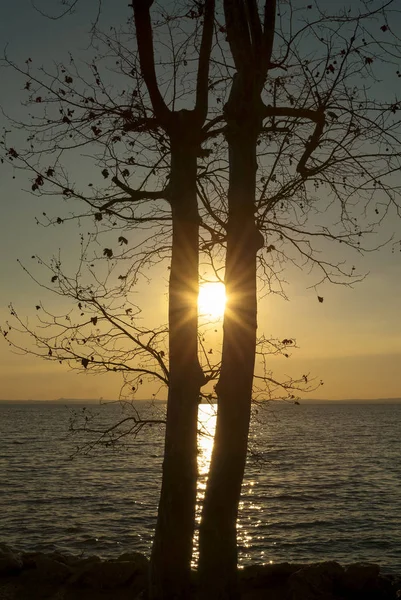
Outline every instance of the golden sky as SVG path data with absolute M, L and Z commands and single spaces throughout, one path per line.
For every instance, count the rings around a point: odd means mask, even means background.
M 274 358 L 271 363 L 275 374 L 297 376 L 306 373 L 324 381 L 324 386 L 312 393 L 309 397 L 332 399 L 401 397 L 401 255 L 398 249 L 393 254 L 390 245 L 357 261 L 360 272 L 369 272 L 368 277 L 353 288 L 325 285 L 317 290 L 325 301 L 319 304 L 316 290 L 309 288 L 312 280 L 301 270 L 293 268 L 283 274 L 289 284 L 285 289 L 289 300 L 269 295 L 261 299 L 259 311 L 259 332 L 279 338 L 295 338 L 299 347 L 289 359 Z M 22 191 L 23 183 L 19 178 L 13 180 L 11 171 L 5 167 L 1 170 L 0 187 L 1 218 L 0 223 L 0 324 L 8 318 L 7 304 L 12 301 L 21 313 L 32 319 L 35 315 L 34 305 L 45 296 L 17 265 L 17 257 L 28 263 L 32 254 L 47 256 L 60 247 L 71 262 L 79 235 L 70 228 L 45 229 L 35 226 L 35 216 L 52 206 L 52 200 L 37 199 Z M 4 341 L 0 339 L 0 399 L 107 398 L 117 398 L 120 386 L 119 375 L 92 376 L 86 373 L 67 372 L 66 367 L 29 356 L 15 356 Z M 10 42 L 8 53 L 17 60 L 24 60 L 31 55 L 40 62 L 48 57 L 48 48 L 57 48 L 66 55 L 74 36 L 78 50 L 85 47 L 85 36 L 94 2 L 85 3 L 85 12 L 69 18 L 68 24 L 57 21 L 45 21 L 33 10 L 29 0 L 23 0 L 26 19 L 20 18 L 22 8 L 19 3 L 8 3 L 4 9 L 0 30 L 0 39 Z M 167 314 L 166 291 L 167 273 L 156 277 L 140 291 L 141 301 L 155 322 L 165 323 Z M 9 88 L 0 90 L 0 103 L 9 109 L 19 103 L 20 85 L 11 75 Z M 376 241 L 399 235 L 401 222 L 389 219 Z M 143 387 L 141 397 L 150 397 L 155 389 Z M 352 265 L 357 258 L 346 254 L 344 259 Z M 106 19 L 122 19 L 118 13 L 106 15 Z

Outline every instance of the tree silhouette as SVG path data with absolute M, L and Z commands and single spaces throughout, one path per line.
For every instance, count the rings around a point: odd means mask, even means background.
M 224 0 L 225 26 L 235 70 L 233 81 L 224 109 L 225 135 L 229 151 L 228 215 L 225 278 L 228 301 L 224 319 L 224 337 L 220 375 L 217 385 L 218 407 L 215 439 L 200 528 L 199 568 L 202 598 L 238 598 L 236 524 L 247 450 L 256 345 L 257 311 L 257 252 L 261 252 L 264 263 L 282 251 L 284 243 L 296 250 L 300 257 L 322 271 L 324 280 L 338 282 L 354 275 L 354 266 L 347 271 L 341 264 L 317 258 L 313 241 L 318 238 L 339 241 L 359 250 L 362 235 L 374 230 L 373 221 L 379 222 L 387 211 L 401 212 L 396 198 L 399 188 L 393 177 L 400 167 L 401 129 L 397 112 L 401 105 L 398 100 L 389 102 L 380 97 L 378 71 L 374 70 L 388 68 L 393 78 L 400 55 L 396 34 L 388 38 L 391 2 L 377 3 L 368 10 L 363 6 L 333 15 L 323 12 L 317 5 L 310 5 L 315 18 L 300 20 L 293 8 L 267 1 L 261 6 L 253 0 Z M 328 202 L 310 198 L 313 188 L 328 196 Z M 363 231 L 356 215 L 368 217 Z M 330 208 L 333 204 L 337 212 L 334 224 Z M 313 212 L 323 218 L 317 223 Z M 308 41 L 313 37 L 315 41 L 310 49 Z M 324 224 L 325 213 L 331 213 Z
M 144 349 L 150 368 L 142 364 L 136 377 L 151 376 L 169 384 L 164 475 L 156 537 L 152 555 L 152 595 L 156 598 L 188 597 L 196 486 L 196 414 L 201 385 L 217 377 L 218 413 L 216 435 L 201 524 L 199 566 L 202 595 L 215 598 L 237 598 L 236 518 L 246 455 L 255 363 L 258 272 L 271 291 L 282 291 L 279 274 L 286 259 L 319 272 L 318 281 L 341 283 L 358 280 L 353 267 L 320 252 L 328 244 L 337 242 L 362 253 L 361 239 L 373 232 L 387 214 L 399 213 L 397 173 L 400 167 L 399 99 L 385 97 L 381 78 L 398 78 L 400 57 L 397 33 L 390 28 L 395 2 L 362 4 L 333 15 L 313 3 L 298 11 L 289 3 L 225 0 L 224 17 L 212 2 L 194 3 L 166 14 L 163 8 L 153 14 L 153 34 L 162 45 L 175 41 L 169 57 L 156 52 L 149 13 L 152 2 L 133 1 L 138 53 L 132 53 L 124 37 L 99 36 L 109 49 L 104 56 L 106 67 L 119 62 L 110 84 L 105 84 L 98 63 L 91 65 L 90 80 L 79 74 L 74 62 L 59 69 L 55 77 L 45 72 L 35 78 L 28 59 L 26 88 L 33 106 L 46 109 L 43 117 L 23 127 L 32 134 L 31 147 L 23 154 L 5 139 L 7 159 L 33 173 L 32 192 L 42 194 L 59 192 L 72 205 L 77 200 L 90 208 L 78 217 L 90 215 L 98 228 L 119 230 L 120 253 L 110 242 L 102 249 L 105 260 L 125 259 L 130 265 L 119 284 L 128 289 L 147 265 L 170 255 L 170 224 L 172 230 L 168 341 L 168 374 L 164 358 L 166 329 L 145 332 L 126 320 L 125 304 L 117 308 L 118 319 L 110 324 L 111 304 L 103 315 L 104 301 L 94 303 L 100 292 L 110 302 L 109 289 L 72 287 L 74 300 L 96 311 L 84 324 L 90 327 L 105 323 L 111 332 L 123 322 L 140 362 Z M 221 364 L 199 363 L 196 305 L 199 249 L 219 278 L 223 263 L 228 297 Z M 98 147 L 96 159 L 102 183 L 92 184 L 90 195 L 71 182 L 62 161 L 66 148 Z M 97 363 L 94 351 L 83 356 L 67 351 L 67 356 L 83 369 L 108 367 L 108 360 Z M 128 232 L 133 225 L 143 236 L 132 252 L 127 248 Z M 65 285 L 57 261 L 50 266 L 54 284 Z M 115 357 L 109 367 L 125 370 Z M 268 372 L 261 380 L 275 384 Z M 283 350 L 290 340 L 280 343 Z
M 201 386 L 206 380 L 199 363 L 197 318 L 199 219 L 196 184 L 198 158 L 202 153 L 202 144 L 207 135 L 209 70 L 214 24 L 214 0 L 207 0 L 199 9 L 165 15 L 161 9 L 157 25 L 172 42 L 169 75 L 173 73 L 174 84 L 171 90 L 161 74 L 161 88 L 158 81 L 164 58 L 160 55 L 156 64 L 149 1 L 136 1 L 132 3 L 137 53 L 126 53 L 122 40 L 115 41 L 114 49 L 121 72 L 129 80 L 129 89 L 119 93 L 103 81 L 97 61 L 91 64 L 91 80 L 86 80 L 78 71 L 72 58 L 68 68 L 60 64 L 54 77 L 43 70 L 38 79 L 31 72 L 31 58 L 27 61 L 25 89 L 30 93 L 30 102 L 44 108 L 42 116 L 30 125 L 29 149 L 25 154 L 19 153 L 5 141 L 8 157 L 34 173 L 31 189 L 34 193 L 61 193 L 66 199 L 86 202 L 97 224 L 107 218 L 112 226 L 120 220 L 138 225 L 159 227 L 149 238 L 165 236 L 163 225 L 171 221 L 171 259 L 169 287 L 168 351 L 169 355 L 168 402 L 162 487 L 151 564 L 152 597 L 188 597 L 195 514 L 197 467 L 197 412 Z M 102 317 L 91 317 L 89 325 L 96 327 L 100 320 L 107 325 L 100 343 L 106 344 L 116 329 L 123 327 L 126 335 L 129 329 L 137 359 L 144 350 L 155 365 L 146 373 L 167 382 L 167 373 L 161 353 L 153 347 L 163 332 L 155 331 L 146 334 L 126 321 L 132 317 L 131 307 L 124 306 L 112 319 L 103 302 L 111 299 L 106 289 L 100 302 L 98 290 L 77 288 L 66 290 L 79 304 L 99 310 Z M 66 149 L 86 147 L 89 143 L 99 146 L 103 154 L 98 161 L 100 172 L 107 189 L 98 191 L 91 183 L 92 194 L 80 191 L 70 182 L 62 161 Z M 84 369 L 103 361 L 92 354 L 79 358 L 70 344 L 63 349 L 69 359 L 76 358 Z M 192 88 L 188 94 L 183 69 L 189 59 L 195 65 Z M 145 242 L 136 261 L 137 266 L 143 257 L 148 260 L 152 253 Z M 138 187 L 132 187 L 130 167 L 135 167 L 135 178 L 144 177 Z M 108 246 L 103 249 L 103 256 L 111 260 L 115 251 Z M 52 283 L 58 282 L 60 265 L 56 263 Z M 116 369 L 119 358 L 113 358 L 107 368 Z M 119 235 L 118 242 L 124 247 L 127 243 L 125 235 Z M 137 371 L 142 375 L 148 371 L 142 365 Z M 110 57 L 107 52 L 104 56 L 107 68 Z M 160 206 L 159 200 L 167 200 L 168 206 Z M 69 287 L 71 282 L 64 278 L 61 283 Z M 155 246 L 155 254 L 162 253 L 160 246 Z M 188 107 L 194 95 L 194 109 Z M 108 37 L 105 41 L 111 48 L 112 41 Z M 53 161 L 44 168 L 45 159 Z M 190 45 L 199 43 L 199 51 Z

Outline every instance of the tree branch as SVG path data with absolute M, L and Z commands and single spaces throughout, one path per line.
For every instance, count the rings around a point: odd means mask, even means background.
M 150 8 L 154 0 L 132 0 L 132 5 L 133 9 L 141 71 L 149 93 L 153 109 L 157 118 L 164 127 L 168 125 L 171 112 L 167 106 L 160 92 L 158 85 L 156 76 L 151 19 L 150 16 Z
M 215 0 L 206 0 L 204 10 L 204 22 L 199 57 L 197 79 L 195 113 L 200 124 L 203 124 L 206 118 L 208 108 L 209 80 L 210 57 L 212 44 L 214 23 Z

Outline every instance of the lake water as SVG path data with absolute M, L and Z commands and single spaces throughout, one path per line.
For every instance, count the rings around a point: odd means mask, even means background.
M 401 405 L 344 404 L 290 405 L 275 404 L 259 412 L 252 426 L 250 449 L 238 523 L 240 563 L 289 561 L 300 562 L 335 560 L 340 562 L 369 561 L 380 563 L 384 571 L 401 573 Z M 62 404 L 0 404 L 0 540 L 23 550 L 59 551 L 108 557 L 133 549 L 149 554 L 156 516 L 163 448 L 163 426 L 155 426 L 120 450 L 104 447 L 89 456 L 79 454 L 70 460 L 75 447 L 85 441 L 82 436 L 71 437 L 68 432 L 71 409 L 85 415 L 79 406 L 67 407 Z M 199 442 L 200 497 L 204 488 L 207 465 L 211 449 L 211 438 L 204 434 Z M 91 410 L 98 413 L 101 424 L 114 423 L 121 414 L 119 405 L 92 406 Z M 202 407 L 201 425 L 204 432 L 213 432 L 214 420 L 211 407 Z M 163 417 L 164 405 L 157 405 L 144 411 Z

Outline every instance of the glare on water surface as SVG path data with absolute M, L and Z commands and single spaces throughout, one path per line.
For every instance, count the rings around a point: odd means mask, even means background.
M 198 411 L 198 460 L 197 513 L 196 518 L 198 527 L 201 519 L 201 508 L 206 488 L 208 474 L 212 453 L 216 423 L 217 405 L 201 404 Z M 246 524 L 241 524 L 237 522 L 238 542 L 241 546 L 243 555 L 247 555 L 252 544 L 252 536 Z M 195 535 L 193 568 L 195 567 L 198 556 L 198 533 L 196 530 Z M 251 494 L 255 481 L 250 480 L 246 484 L 243 491 L 245 495 Z M 244 506 L 244 500 L 241 500 L 239 509 L 241 510 Z M 260 507 L 256 505 L 252 507 L 257 510 Z
M 216 423 L 216 405 L 200 404 L 198 412 L 198 470 L 200 482 L 199 487 L 202 492 L 204 492 L 206 482 L 206 478 L 209 468 L 213 446 L 214 435 Z

